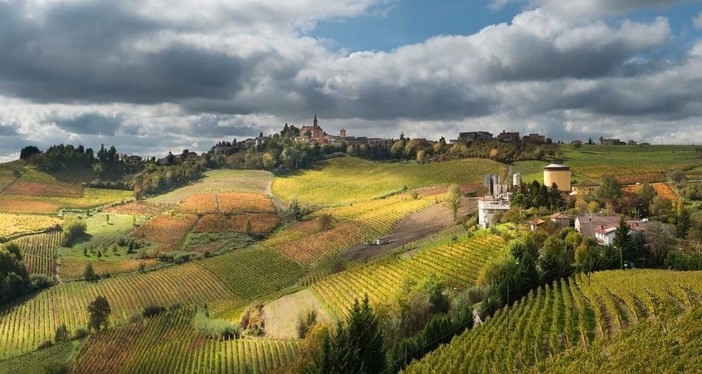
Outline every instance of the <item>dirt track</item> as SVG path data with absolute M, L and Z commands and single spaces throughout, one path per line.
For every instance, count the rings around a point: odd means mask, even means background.
M 442 204 L 436 204 L 416 213 L 410 215 L 401 220 L 390 233 L 383 238 L 391 242 L 383 245 L 360 245 L 353 247 L 346 251 L 341 255 L 342 259 L 347 260 L 367 260 L 373 257 L 387 253 L 406 244 L 420 239 L 450 227 L 453 223 L 452 212 Z M 460 211 L 460 215 L 464 215 L 470 213 L 474 213 L 477 209 L 477 202 L 475 198 L 466 198 Z

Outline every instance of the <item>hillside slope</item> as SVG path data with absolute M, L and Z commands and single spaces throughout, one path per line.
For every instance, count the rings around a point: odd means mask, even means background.
M 608 366 L 608 360 L 617 360 L 606 347 L 611 342 L 622 345 L 622 340 L 652 342 L 644 332 L 640 335 L 620 335 L 623 331 L 643 323 L 641 330 L 655 332 L 655 328 L 665 326 L 670 329 L 678 315 L 687 309 L 698 313 L 702 302 L 702 272 L 678 272 L 655 270 L 637 270 L 633 271 L 609 271 L 592 274 L 590 283 L 585 276 L 557 282 L 553 285 L 531 293 L 510 308 L 503 309 L 481 326 L 469 331 L 407 368 L 407 373 L 466 372 L 560 371 L 561 365 L 569 365 L 576 359 L 582 357 L 593 365 Z M 601 352 L 602 363 L 588 357 L 582 352 Z M 552 361 L 546 361 L 564 352 L 576 352 L 571 356 L 565 355 Z M 628 349 L 633 358 L 640 357 L 633 349 Z M 685 364 L 692 365 L 698 361 L 692 360 Z M 694 371 L 699 371 L 702 366 L 695 366 Z

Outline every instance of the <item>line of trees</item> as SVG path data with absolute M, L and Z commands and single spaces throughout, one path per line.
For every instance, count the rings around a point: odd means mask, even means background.
M 19 247 L 14 243 L 8 244 L 0 244 L 0 305 L 7 303 L 19 297 L 27 294 L 50 286 L 52 282 L 46 276 L 35 274 L 30 275 L 25 264 Z

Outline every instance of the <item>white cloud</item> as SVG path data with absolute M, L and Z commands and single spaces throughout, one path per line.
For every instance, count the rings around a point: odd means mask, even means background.
M 693 18 L 693 24 L 696 28 L 701 29 L 702 29 L 702 11 L 700 11 L 697 16 Z

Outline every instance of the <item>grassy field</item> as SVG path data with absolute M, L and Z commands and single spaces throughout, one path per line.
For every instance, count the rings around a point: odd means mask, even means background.
M 696 147 L 692 146 L 673 145 L 629 146 L 614 146 L 584 145 L 578 149 L 570 145 L 561 145 L 566 165 L 570 166 L 575 176 L 579 175 L 589 178 L 598 179 L 605 175 L 615 175 L 623 182 L 627 183 L 661 181 L 665 179 L 666 172 L 673 170 L 687 170 L 699 165 L 702 161 L 697 156 Z
M 504 167 L 495 161 L 475 159 L 427 164 L 405 163 L 381 163 L 346 157 L 318 163 L 314 169 L 302 171 L 298 174 L 276 178 L 273 183 L 273 193 L 284 202 L 297 198 L 300 203 L 324 205 L 348 203 L 367 200 L 408 188 L 415 188 L 456 183 L 465 184 L 481 182 L 485 174 L 493 173 L 504 174 Z
M 512 168 L 512 173 L 521 173 L 522 182 L 526 183 L 530 183 L 535 180 L 539 182 L 539 183 L 543 183 L 543 173 L 544 167 L 549 164 L 546 162 L 532 160 L 530 161 L 521 161 L 515 162 Z M 509 183 L 513 182 L 510 179 Z
M 178 203 L 193 195 L 201 194 L 227 192 L 238 192 L 263 194 L 268 184 L 273 177 L 270 172 L 254 170 L 213 170 L 205 173 L 205 177 L 200 181 L 195 182 L 189 185 L 170 192 L 147 200 L 148 202 L 165 203 Z
M 99 213 L 85 219 L 87 227 L 86 234 L 82 238 L 78 238 L 73 246 L 69 248 L 61 248 L 61 257 L 72 257 L 84 259 L 82 248 L 109 249 L 115 244 L 119 237 L 127 235 L 135 229 L 134 222 L 138 226 L 145 224 L 145 218 L 141 216 L 129 215 L 109 214 L 109 222 L 107 219 L 108 214 L 104 213 Z M 120 246 L 119 250 L 123 252 L 127 249 Z M 107 255 L 112 255 L 111 249 Z
M 481 326 L 466 332 L 409 367 L 407 373 L 462 372 L 620 372 L 616 370 L 599 371 L 598 367 L 616 367 L 608 364 L 624 365 L 626 372 L 666 372 L 674 368 L 671 364 L 686 362 L 686 367 L 677 367 L 674 371 L 699 372 L 702 367 L 699 360 L 686 360 L 681 355 L 684 346 L 697 339 L 697 335 L 684 334 L 677 328 L 682 339 L 676 343 L 678 354 L 670 354 L 667 350 L 665 331 L 675 329 L 679 315 L 686 310 L 696 311 L 699 315 L 702 290 L 702 272 L 678 272 L 659 270 L 636 270 L 598 272 L 593 274 L 590 282 L 585 276 L 567 280 L 563 279 L 543 289 L 533 291 L 510 308 L 503 309 Z M 622 333 L 640 324 L 645 323 L 644 332 L 638 336 L 623 336 L 630 342 L 637 342 L 626 350 L 628 356 L 615 356 L 623 351 L 617 344 Z M 648 356 L 657 355 L 659 349 L 675 362 L 660 360 L 657 367 L 649 366 Z M 689 346 L 699 351 L 699 342 Z M 656 352 L 639 349 L 645 345 Z M 616 343 L 611 350 L 606 346 L 611 342 Z

